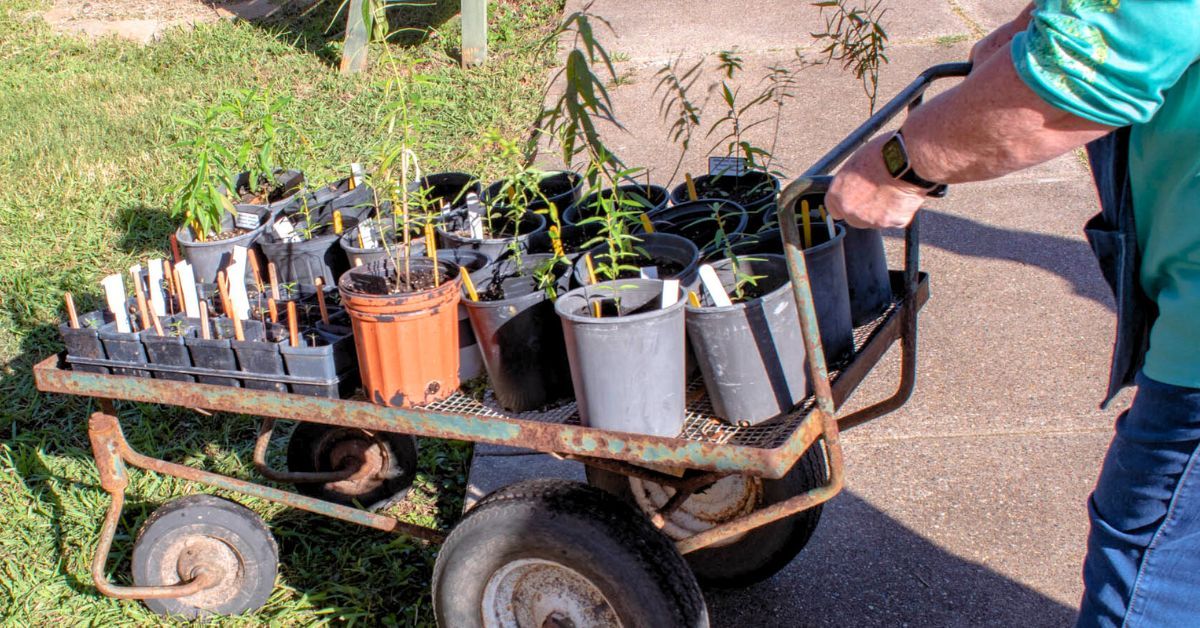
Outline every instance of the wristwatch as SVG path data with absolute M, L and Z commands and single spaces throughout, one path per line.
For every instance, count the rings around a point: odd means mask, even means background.
M 893 178 L 915 185 L 925 190 L 927 196 L 938 198 L 945 196 L 947 189 L 946 185 L 930 181 L 917 175 L 911 166 L 901 130 L 897 130 L 884 144 L 882 148 L 882 156 L 886 168 Z

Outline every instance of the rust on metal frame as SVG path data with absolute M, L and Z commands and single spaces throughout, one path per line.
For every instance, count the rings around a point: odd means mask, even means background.
M 344 469 L 331 471 L 301 472 L 281 471 L 270 467 L 266 460 L 267 453 L 274 428 L 275 418 L 263 418 L 259 432 L 256 438 L 253 460 L 255 468 L 262 476 L 272 481 L 287 483 L 325 483 L 346 480 L 355 474 L 355 469 Z
M 331 399 L 203 384 L 180 386 L 178 382 L 74 371 L 59 367 L 59 356 L 52 356 L 34 367 L 35 378 L 40 391 L 162 404 L 168 399 L 170 404 L 289 420 L 299 420 L 379 431 L 399 432 L 428 437 L 519 446 L 546 452 L 700 469 L 728 473 L 742 473 L 769 478 L 781 478 L 820 434 L 820 424 L 808 415 L 784 445 L 771 449 L 606 431 L 575 425 L 441 413 L 420 409 L 388 408 L 361 401 Z

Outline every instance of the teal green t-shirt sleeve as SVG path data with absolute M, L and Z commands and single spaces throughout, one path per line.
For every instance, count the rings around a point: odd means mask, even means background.
M 1164 94 L 1200 56 L 1200 0 L 1038 0 L 1028 30 L 1013 38 L 1012 57 L 1017 73 L 1030 88 L 1050 104 L 1075 115 L 1103 124 L 1117 127 L 1146 123 L 1163 103 Z

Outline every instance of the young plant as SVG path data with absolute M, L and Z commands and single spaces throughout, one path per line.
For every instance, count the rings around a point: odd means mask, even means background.
M 202 242 L 223 232 L 222 221 L 224 215 L 235 211 L 228 195 L 234 188 L 230 166 L 234 161 L 234 156 L 225 145 L 229 132 L 220 124 L 224 113 L 219 105 L 206 108 L 200 121 L 176 118 L 176 122 L 191 130 L 191 138 L 174 146 L 188 150 L 192 166 L 187 179 L 173 193 L 171 216 L 190 228 L 196 241 Z
M 888 9 L 882 8 L 883 0 L 864 0 L 862 5 L 850 9 L 848 0 L 829 0 L 811 3 L 819 8 L 825 20 L 825 31 L 811 34 L 813 38 L 829 42 L 822 51 L 828 61 L 841 62 L 843 70 L 851 70 L 862 84 L 863 90 L 869 100 L 870 112 L 875 110 L 879 68 L 889 61 L 885 53 L 888 36 L 880 21 Z
M 220 102 L 219 109 L 231 117 L 233 138 L 238 142 L 235 158 L 237 166 L 248 173 L 246 191 L 265 203 L 277 184 L 275 174 L 277 169 L 276 160 L 280 138 L 286 133 L 295 132 L 295 128 L 283 114 L 284 109 L 290 105 L 291 99 L 287 96 L 273 96 L 269 93 L 255 89 L 245 89 Z

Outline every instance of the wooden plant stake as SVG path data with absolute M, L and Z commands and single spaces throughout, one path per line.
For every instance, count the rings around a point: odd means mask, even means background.
M 274 298 L 268 297 L 268 306 L 269 316 L 272 323 L 278 323 L 278 308 L 277 303 Z
M 253 249 L 247 249 L 247 260 L 250 266 L 255 282 L 259 294 L 263 294 L 264 286 L 261 269 L 257 255 Z
M 169 240 L 173 258 L 173 262 L 177 264 L 183 259 L 180 250 L 177 237 L 173 232 L 169 238 Z
M 276 300 L 280 300 L 280 294 L 277 273 L 275 264 L 272 262 L 268 262 L 268 275 L 271 288 L 272 297 Z
M 238 318 L 236 310 L 229 296 L 228 285 L 228 281 L 224 271 L 220 271 L 217 276 L 218 284 L 218 289 L 223 308 L 227 317 L 229 317 L 233 325 L 236 340 L 244 340 L 244 332 L 240 318 Z
M 211 339 L 209 328 L 210 323 L 207 304 L 203 304 L 200 309 L 200 338 L 207 340 Z
M 136 265 L 130 268 L 130 272 L 137 306 L 141 322 L 141 329 L 145 330 L 151 328 L 149 311 L 145 294 L 142 285 L 140 275 L 141 265 Z
M 296 303 L 293 301 L 288 301 L 288 323 L 290 346 L 294 348 L 300 347 L 299 340 Z
M 72 294 L 68 291 L 63 294 L 64 301 L 70 327 L 74 329 L 80 328 L 80 325 Z
M 317 276 L 314 280 L 319 310 L 322 322 L 327 325 L 330 323 L 323 287 L 323 278 Z
M 170 298 L 168 299 L 167 310 L 169 314 L 175 314 L 177 304 L 181 303 L 177 290 L 177 276 L 170 262 L 163 259 L 163 276 Z

